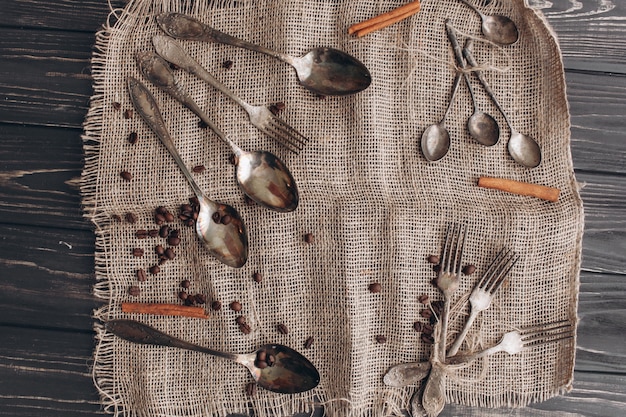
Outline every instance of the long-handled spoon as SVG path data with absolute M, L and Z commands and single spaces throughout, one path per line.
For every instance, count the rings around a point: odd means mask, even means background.
M 289 347 L 277 344 L 270 344 L 262 346 L 254 352 L 247 354 L 237 354 L 222 352 L 187 342 L 166 334 L 154 328 L 136 321 L 119 319 L 121 320 L 111 320 L 105 323 L 105 329 L 121 338 L 134 343 L 155 345 L 180 348 L 200 352 L 234 361 L 246 367 L 260 387 L 274 392 L 289 394 L 304 392 L 314 388 L 319 384 L 320 378 L 319 373 L 311 362 L 299 353 Z M 261 367 L 257 366 L 260 351 L 267 359 L 271 356 L 273 361 L 270 366 Z
M 519 133 L 512 125 L 507 115 L 495 96 L 480 70 L 474 69 L 474 73 L 493 102 L 503 116 L 510 130 L 511 134 L 507 147 L 510 155 L 516 162 L 526 167 L 531 168 L 537 167 L 541 163 L 542 157 L 541 149 L 535 140 L 530 136 Z M 471 43 L 470 41 L 462 51 L 469 64 L 474 67 L 478 67 L 471 51 Z
M 445 121 L 449 113 L 461 80 L 462 73 L 458 71 L 454 79 L 449 102 L 441 121 L 430 126 L 423 132 L 421 139 L 421 149 L 424 156 L 428 161 L 434 162 L 439 160 L 445 156 L 449 150 L 450 146 L 450 138 L 449 133 L 445 127 Z
M 131 99 L 137 111 L 148 125 L 152 129 L 169 152 L 181 170 L 199 201 L 200 209 L 196 224 L 196 232 L 207 248 L 210 254 L 223 263 L 231 267 L 240 268 L 246 263 L 248 252 L 248 242 L 246 229 L 237 211 L 231 206 L 214 202 L 206 197 L 202 192 L 182 160 L 166 127 L 155 100 L 153 96 L 147 88 L 136 79 L 128 76 L 127 84 Z
M 319 95 L 345 95 L 357 93 L 367 88 L 371 82 L 371 75 L 365 65 L 345 52 L 335 49 L 322 47 L 313 49 L 301 57 L 295 57 L 268 49 L 231 36 L 210 27 L 187 15 L 176 13 L 165 13 L 157 16 L 157 22 L 163 31 L 172 37 L 182 39 L 222 43 L 262 53 L 280 60 L 293 66 L 302 85 L 309 90 Z
M 486 15 L 478 10 L 478 9 L 466 0 L 460 0 L 480 16 L 482 24 L 481 29 L 485 37 L 492 42 L 503 45 L 510 45 L 515 43 L 519 38 L 519 33 L 516 25 L 511 19 L 505 16 L 497 14 L 493 15 Z
M 165 60 L 153 52 L 141 52 L 136 55 L 139 66 L 146 77 L 158 87 L 186 106 L 214 131 L 219 138 L 231 147 L 235 155 L 236 177 L 240 187 L 246 195 L 258 203 L 270 209 L 281 212 L 288 212 L 296 209 L 299 199 L 296 184 L 290 172 L 281 160 L 273 154 L 265 151 L 246 152 L 239 147 L 222 132 L 199 107 L 178 82 L 168 64 Z
M 464 72 L 464 78 L 468 88 L 473 105 L 474 111 L 467 123 L 467 127 L 470 134 L 478 143 L 487 146 L 494 146 L 499 140 L 500 134 L 500 130 L 496 120 L 491 115 L 479 110 L 474 92 L 468 74 Z M 468 67 L 462 54 L 462 50 L 455 33 L 455 30 L 447 19 L 445 23 L 447 34 L 453 48 L 457 62 L 461 69 L 464 70 Z

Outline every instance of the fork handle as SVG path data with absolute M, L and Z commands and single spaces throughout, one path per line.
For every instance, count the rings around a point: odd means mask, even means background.
M 454 356 L 458 351 L 462 343 L 465 339 L 471 327 L 479 312 L 476 310 L 472 310 L 464 326 L 462 331 L 456 338 L 453 344 L 447 352 L 446 357 Z

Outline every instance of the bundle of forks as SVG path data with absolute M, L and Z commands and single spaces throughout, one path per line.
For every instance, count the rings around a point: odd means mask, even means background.
M 436 283 L 443 296 L 443 311 L 438 319 L 433 334 L 434 340 L 429 361 L 398 364 L 389 369 L 383 380 L 386 385 L 394 387 L 401 387 L 417 383 L 423 380 L 422 389 L 415 393 L 411 401 L 411 412 L 414 417 L 425 415 L 432 417 L 439 415 L 446 405 L 446 379 L 451 371 L 467 366 L 477 359 L 503 352 L 514 355 L 531 348 L 572 338 L 575 330 L 569 319 L 540 325 L 524 327 L 505 333 L 496 345 L 477 351 L 459 352 L 473 323 L 479 314 L 489 308 L 496 293 L 506 280 L 509 273 L 518 261 L 520 256 L 508 248 L 502 248 L 475 285 L 469 296 L 470 311 L 463 327 L 450 345 L 448 341 L 448 328 L 452 297 L 459 287 L 463 265 L 462 261 L 468 226 L 461 224 L 452 224 L 447 227 L 441 252 L 439 270 Z

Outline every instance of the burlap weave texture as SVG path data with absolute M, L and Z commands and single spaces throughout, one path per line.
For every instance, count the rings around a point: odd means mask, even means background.
M 460 221 L 469 227 L 464 260 L 477 266 L 477 273 L 462 280 L 455 302 L 470 290 L 501 247 L 508 246 L 522 256 L 492 305 L 476 322 L 469 339 L 478 346 L 491 346 L 510 328 L 576 318 L 583 215 L 569 149 L 569 120 L 560 50 L 545 21 L 521 1 L 497 0 L 482 10 L 508 15 L 519 25 L 520 41 L 502 49 L 482 41 L 479 17 L 457 0 L 424 0 L 421 11 L 412 18 L 361 39 L 349 38 L 346 27 L 406 3 L 387 0 L 250 0 L 228 1 L 136 0 L 116 12 L 98 36 L 93 61 L 95 95 L 84 128 L 86 163 L 83 186 L 85 209 L 97 228 L 96 294 L 107 302 L 94 316 L 99 320 L 132 317 L 180 338 L 216 349 L 239 353 L 250 352 L 265 343 L 279 342 L 301 351 L 317 366 L 323 378 L 318 389 L 289 397 L 260 390 L 250 399 L 243 388 L 252 379 L 242 366 L 205 355 L 168 348 L 133 345 L 106 333 L 99 325 L 93 377 L 108 410 L 120 416 L 207 416 L 254 412 L 257 416 L 293 414 L 322 403 L 330 416 L 394 416 L 407 407 L 416 386 L 399 389 L 385 387 L 381 377 L 392 364 L 428 359 L 430 348 L 413 329 L 413 322 L 421 320 L 419 295 L 442 298 L 431 282 L 435 275 L 426 256 L 439 253 L 447 223 Z M 180 41 L 202 65 L 252 105 L 287 104 L 280 117 L 311 139 L 300 155 L 292 154 L 249 124 L 246 113 L 207 84 L 181 70 L 176 75 L 214 122 L 244 149 L 264 149 L 279 155 L 291 169 L 301 193 L 300 207 L 293 213 L 278 213 L 245 204 L 229 162 L 230 151 L 212 132 L 199 128 L 197 117 L 143 79 L 134 60 L 135 52 L 151 49 L 151 36 L 160 33 L 153 16 L 166 10 L 188 13 L 219 30 L 285 53 L 301 55 L 314 46 L 329 46 L 346 51 L 366 64 L 373 76 L 372 86 L 355 96 L 319 98 L 300 87 L 291 67 L 266 56 L 224 45 Z M 136 239 L 136 229 L 154 229 L 153 211 L 162 204 L 173 212 L 191 196 L 191 189 L 165 149 L 137 115 L 125 119 L 124 110 L 132 108 L 124 82 L 129 75 L 140 79 L 153 91 L 183 159 L 191 167 L 202 164 L 208 169 L 194 176 L 209 197 L 235 206 L 247 224 L 251 257 L 242 269 L 231 269 L 210 258 L 192 229 L 174 221 L 182 236 L 176 258 L 161 267 L 161 272 L 139 283 L 134 272 L 157 263 L 154 246 L 165 242 L 160 238 Z M 500 354 L 460 371 L 446 383 L 448 401 L 477 406 L 520 406 L 552 397 L 571 388 L 576 343 L 566 340 L 511 356 Z M 486 148 L 469 137 L 464 124 L 473 111 L 467 87 L 462 84 L 446 122 L 453 142 L 448 156 L 436 163 L 428 163 L 419 151 L 419 137 L 427 126 L 441 120 L 448 102 L 455 66 L 443 23 L 446 18 L 466 37 L 475 38 L 475 56 L 516 129 L 535 137 L 544 151 L 541 166 L 531 170 L 519 166 L 507 155 L 507 125 L 474 78 L 479 107 L 496 117 L 503 133 L 499 144 Z M 235 323 L 235 313 L 224 307 L 208 320 L 124 315 L 119 308 L 122 301 L 178 303 L 179 282 L 189 278 L 192 289 L 224 304 L 239 300 L 253 332 L 244 336 Z M 556 204 L 476 187 L 479 176 L 503 177 L 560 188 L 562 194 Z M 452 333 L 459 330 L 468 307 L 463 304 L 451 325 Z M 135 224 L 113 219 L 130 211 L 139 217 Z M 132 284 L 142 288 L 134 299 L 126 292 Z M 382 284 L 380 294 L 367 290 L 373 281 Z M 126 141 L 130 131 L 139 134 L 135 145 Z M 302 348 L 309 335 L 316 339 L 311 349 Z M 287 325 L 289 334 L 276 332 L 278 322 Z M 132 248 L 144 248 L 144 257 L 133 257 Z M 120 178 L 121 170 L 132 173 L 131 182 Z M 253 282 L 252 273 L 262 272 L 263 282 Z M 314 243 L 303 242 L 305 233 L 313 233 Z M 384 335 L 387 343 L 377 343 L 376 335 Z

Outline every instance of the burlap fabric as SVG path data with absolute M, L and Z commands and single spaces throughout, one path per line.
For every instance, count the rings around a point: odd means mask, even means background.
M 300 349 L 318 368 L 322 377 L 319 387 L 302 395 L 278 395 L 259 389 L 252 399 L 243 389 L 252 380 L 245 368 L 225 360 L 178 349 L 135 345 L 118 339 L 98 325 L 93 378 L 107 410 L 119 416 L 210 416 L 252 412 L 261 417 L 311 411 L 317 403 L 333 416 L 380 416 L 401 414 L 417 386 L 395 389 L 384 386 L 382 377 L 391 364 L 428 359 L 430 347 L 412 327 L 420 318 L 419 295 L 442 298 L 431 282 L 435 275 L 426 257 L 440 252 L 446 224 L 457 221 L 469 225 L 465 261 L 477 266 L 476 274 L 463 278 L 454 302 L 470 290 L 500 248 L 507 245 L 522 256 L 491 308 L 475 323 L 469 338 L 477 346 L 490 346 L 511 328 L 569 319 L 575 323 L 583 220 L 582 206 L 573 172 L 563 69 L 558 45 L 542 17 L 518 0 L 493 2 L 482 10 L 508 15 L 519 25 L 520 42 L 501 49 L 482 41 L 479 17 L 457 0 L 425 0 L 417 16 L 358 40 L 346 35 L 347 26 L 400 6 L 404 1 L 374 0 L 260 0 L 214 1 L 138 0 L 115 12 L 98 36 L 93 61 L 95 92 L 85 126 L 84 204 L 97 234 L 95 293 L 107 302 L 94 314 L 98 322 L 125 316 L 139 320 L 178 337 L 219 350 L 242 353 L 272 341 Z M 365 63 L 373 75 L 372 85 L 357 96 L 319 98 L 299 86 L 292 67 L 268 57 L 225 45 L 181 42 L 200 63 L 247 101 L 254 104 L 286 103 L 282 118 L 311 139 L 301 155 L 291 154 L 251 126 L 244 111 L 206 84 L 181 70 L 177 74 L 193 97 L 228 135 L 246 149 L 266 149 L 280 156 L 292 170 L 302 197 L 296 212 L 281 214 L 245 204 L 234 178 L 229 149 L 209 131 L 201 129 L 192 113 L 153 87 L 139 73 L 133 54 L 151 48 L 151 37 L 159 32 L 153 16 L 162 11 L 186 12 L 222 31 L 295 56 L 319 45 L 345 50 Z M 154 93 L 187 166 L 205 165 L 207 170 L 193 175 L 210 197 L 237 207 L 248 227 L 251 257 L 242 269 L 232 269 L 211 259 L 191 228 L 172 222 L 182 232 L 176 258 L 161 266 L 161 272 L 139 283 L 134 271 L 157 264 L 154 245 L 167 243 L 161 238 L 136 239 L 136 229 L 154 229 L 153 210 L 163 204 L 173 212 L 192 195 L 189 186 L 161 144 L 137 115 L 125 119 L 124 111 L 132 107 L 124 83 L 128 74 L 143 80 Z M 573 339 L 512 355 L 498 354 L 447 379 L 448 401 L 475 406 L 522 406 L 571 390 L 575 345 Z M 502 141 L 489 149 L 470 139 L 464 124 L 473 111 L 466 86 L 462 84 L 446 123 L 452 138 L 451 152 L 440 162 L 428 163 L 418 150 L 419 137 L 427 126 L 440 120 L 448 103 L 455 63 L 444 29 L 445 17 L 464 35 L 476 38 L 475 55 L 516 129 L 536 137 L 543 150 L 543 163 L 532 171 L 515 164 L 505 150 L 510 130 L 474 79 L 480 107 L 497 117 L 502 130 Z M 193 291 L 225 305 L 208 320 L 124 315 L 119 307 L 122 301 L 178 303 L 177 293 L 182 279 L 190 279 Z M 477 177 L 485 175 L 548 185 L 563 190 L 556 203 L 476 187 Z M 236 314 L 225 307 L 239 300 L 253 332 L 244 336 L 235 323 Z M 464 303 L 450 328 L 458 332 L 468 307 Z M 136 284 L 142 292 L 133 299 L 126 290 Z M 139 218 L 133 225 L 122 218 L 129 211 Z M 367 290 L 373 281 L 382 284 L 379 294 Z M 137 144 L 126 141 L 130 132 L 138 132 Z M 290 329 L 287 335 L 275 330 L 280 322 Z M 133 257 L 134 247 L 145 249 L 144 257 Z M 302 343 L 312 335 L 316 341 L 306 350 Z M 257 270 L 265 278 L 258 284 L 251 279 Z M 313 244 L 302 241 L 306 232 L 314 235 Z M 133 174 L 129 182 L 119 176 L 122 170 Z M 234 63 L 228 70 L 221 64 L 228 59 Z M 386 343 L 377 343 L 376 335 L 386 336 Z

